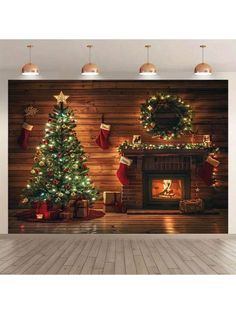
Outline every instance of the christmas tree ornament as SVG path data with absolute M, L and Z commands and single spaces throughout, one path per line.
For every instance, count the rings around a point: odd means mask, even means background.
M 67 100 L 69 97 L 68 95 L 64 95 L 62 91 L 61 91 L 59 95 L 54 95 L 54 99 L 55 97 L 57 101 L 57 104 L 62 104 L 60 103 L 64 104 L 67 104 Z
M 22 199 L 21 203 L 22 201 L 22 204 L 24 204 L 28 203 L 28 198 L 23 198 L 25 199 Z
M 209 155 L 203 164 L 198 170 L 198 174 L 199 176 L 207 186 L 212 186 L 210 185 L 214 184 L 214 180 L 213 176 L 214 168 L 216 168 L 219 166 L 220 162 L 217 160 L 213 158 Z
M 98 136 L 96 140 L 96 144 L 101 148 L 104 149 L 108 149 L 110 145 L 108 140 L 109 138 L 110 133 L 111 125 L 106 124 L 102 123 L 101 123 L 100 127 L 100 131 Z
M 127 185 L 129 184 L 129 180 L 127 175 L 128 173 L 128 169 L 132 163 L 132 160 L 123 156 L 120 158 L 120 162 L 119 169 L 117 171 L 117 176 L 119 180 L 122 185 Z
M 25 116 L 26 117 L 31 117 L 35 116 L 38 112 L 39 110 L 31 105 L 29 106 L 24 110 Z
M 17 141 L 19 145 L 22 149 L 27 149 L 29 140 L 29 136 L 33 128 L 33 125 L 27 124 L 29 123 L 24 122 L 22 126 L 21 132 L 20 136 L 19 136 Z

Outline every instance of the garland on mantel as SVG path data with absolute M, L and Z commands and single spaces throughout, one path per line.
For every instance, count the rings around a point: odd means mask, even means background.
M 118 147 L 118 152 L 121 153 L 125 150 L 163 150 L 167 149 L 174 150 L 180 149 L 191 150 L 201 150 L 205 151 L 209 153 L 215 153 L 219 151 L 219 148 L 213 146 L 209 147 L 205 145 L 207 144 L 201 143 L 196 143 L 176 144 L 156 144 L 136 143 L 132 143 L 126 140 L 121 144 Z

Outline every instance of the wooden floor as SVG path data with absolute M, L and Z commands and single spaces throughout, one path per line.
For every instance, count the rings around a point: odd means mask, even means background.
M 88 221 L 78 221 L 54 223 L 30 222 L 20 221 L 13 217 L 13 210 L 9 218 L 9 233 L 52 233 L 75 234 L 92 233 L 127 234 L 135 233 L 152 234 L 158 233 L 156 234 L 198 233 L 228 233 L 228 221 L 227 214 L 203 215 L 184 215 L 180 214 L 156 215 L 151 214 L 147 215 L 132 215 L 111 213 L 107 213 L 104 217 Z
M 220 235 L 102 235 L 8 235 L 4 236 L 0 236 L 0 273 L 3 274 L 236 274 L 236 236 Z

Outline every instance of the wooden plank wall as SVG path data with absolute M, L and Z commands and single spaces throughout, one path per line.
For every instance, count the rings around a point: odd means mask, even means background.
M 159 91 L 167 91 L 184 98 L 192 106 L 194 113 L 193 129 L 200 134 L 212 134 L 215 144 L 222 149 L 219 158 L 221 163 L 219 169 L 218 178 L 222 184 L 215 196 L 219 205 L 225 207 L 227 202 L 227 182 L 228 166 L 227 162 L 228 130 L 228 81 L 222 80 L 192 80 L 122 81 L 96 81 L 42 80 L 20 80 L 16 81 L 9 81 L 9 208 L 18 208 L 20 190 L 25 186 L 29 176 L 35 149 L 42 139 L 46 122 L 55 102 L 52 96 L 58 94 L 62 90 L 66 95 L 70 95 L 68 103 L 74 110 L 78 123 L 76 129 L 77 135 L 89 157 L 88 165 L 90 169 L 90 174 L 95 184 L 101 191 L 108 190 L 121 190 L 121 186 L 116 177 L 116 172 L 119 162 L 119 156 L 116 150 L 118 145 L 126 139 L 132 140 L 132 134 L 141 134 L 143 142 L 150 143 L 160 142 L 146 134 L 139 122 L 140 104 L 148 97 Z M 37 116 L 28 121 L 35 126 L 30 136 L 28 149 L 24 151 L 18 147 L 16 141 L 21 129 L 24 108 L 33 103 L 39 110 Z M 107 150 L 103 151 L 94 143 L 99 131 L 102 115 L 104 114 L 105 123 L 112 125 L 110 140 L 112 146 Z M 190 142 L 190 136 L 185 136 L 178 142 Z M 96 207 L 101 207 L 101 201 L 96 203 Z

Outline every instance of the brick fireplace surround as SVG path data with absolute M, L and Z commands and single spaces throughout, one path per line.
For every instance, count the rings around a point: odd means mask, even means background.
M 195 190 L 196 184 L 200 189 L 199 196 L 209 203 L 213 204 L 214 198 L 214 189 L 211 187 L 206 187 L 197 174 L 197 168 L 199 164 L 201 164 L 206 156 L 205 152 L 197 150 L 184 150 L 169 150 L 153 151 L 127 150 L 123 152 L 126 157 L 131 158 L 133 162 L 128 171 L 128 176 L 130 181 L 129 185 L 123 187 L 123 201 L 128 209 L 163 209 L 163 207 L 158 206 L 147 206 L 147 202 L 145 192 L 147 188 L 147 181 L 145 180 L 146 174 L 166 175 L 171 178 L 171 174 L 175 175 L 179 173 L 180 177 L 185 175 L 189 177 L 188 184 L 185 188 L 184 198 L 195 198 Z M 169 208 L 165 206 L 165 209 L 178 209 L 178 206 Z

